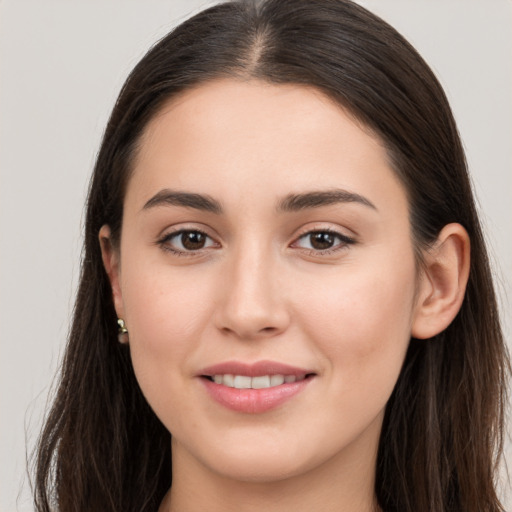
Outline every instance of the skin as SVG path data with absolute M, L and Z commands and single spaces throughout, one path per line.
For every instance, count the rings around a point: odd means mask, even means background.
M 118 316 L 125 319 L 136 377 L 151 407 L 173 435 L 173 486 L 161 506 L 160 511 L 226 510 L 375 511 L 374 480 L 377 448 L 385 406 L 398 377 L 411 336 L 430 338 L 450 323 L 461 304 L 469 266 L 469 241 L 463 228 L 455 223 L 444 228 L 420 270 L 415 260 L 405 191 L 391 168 L 383 144 L 342 109 L 313 88 L 232 79 L 206 83 L 169 101 L 145 130 L 125 198 L 120 249 L 112 246 L 108 225 L 101 228 L 100 239 Z M 197 375 L 205 366 L 233 360 L 249 363 L 268 359 L 312 370 L 316 375 L 302 392 L 275 409 L 257 415 L 232 411 L 212 400 Z M 373 207 L 355 200 L 292 211 L 278 211 L 276 205 L 289 195 L 341 189 L 365 198 Z M 159 192 L 167 189 L 207 195 L 222 205 L 222 214 L 172 204 L 144 205 Z M 179 255 L 169 250 L 187 251 L 171 233 L 184 229 L 206 233 L 204 248 Z M 308 233 L 334 231 L 330 253 L 319 250 Z

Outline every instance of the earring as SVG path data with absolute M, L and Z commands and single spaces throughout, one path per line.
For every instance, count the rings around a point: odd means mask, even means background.
M 118 325 L 118 339 L 119 343 L 125 344 L 128 343 L 128 331 L 126 327 L 125 323 L 123 319 L 119 318 L 117 321 Z

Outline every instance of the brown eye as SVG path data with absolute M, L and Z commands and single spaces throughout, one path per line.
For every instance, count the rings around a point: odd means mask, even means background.
M 197 230 L 181 230 L 164 236 L 158 243 L 165 249 L 178 254 L 184 254 L 202 250 L 216 245 L 214 241 L 206 234 Z
M 310 239 L 310 243 L 313 248 L 319 250 L 323 250 L 331 248 L 334 245 L 336 237 L 332 234 L 328 232 L 316 232 L 309 235 Z
M 207 238 L 205 234 L 200 232 L 194 231 L 188 231 L 186 232 L 182 232 L 180 238 L 181 243 L 184 248 L 188 250 L 198 250 L 204 248 L 205 244 Z
M 355 243 L 355 240 L 340 233 L 335 232 L 328 230 L 323 231 L 311 231 L 301 236 L 293 245 L 311 251 L 317 251 L 321 254 L 324 251 L 334 251 L 345 248 L 347 246 Z

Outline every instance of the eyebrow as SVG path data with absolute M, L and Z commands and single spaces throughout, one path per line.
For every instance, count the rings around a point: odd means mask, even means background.
M 324 191 L 315 191 L 297 194 L 289 194 L 278 203 L 277 208 L 277 212 L 296 212 L 308 209 L 331 205 L 341 203 L 358 203 L 372 209 L 377 210 L 376 206 L 364 196 L 355 193 L 340 189 L 335 189 Z M 219 215 L 223 213 L 223 209 L 221 203 L 210 196 L 201 194 L 181 191 L 175 191 L 168 189 L 163 189 L 156 194 L 144 204 L 143 210 L 147 210 L 155 207 L 168 205 L 185 207 L 213 213 Z
M 167 189 L 163 189 L 146 202 L 142 210 L 147 210 L 159 206 L 171 205 L 191 208 L 216 214 L 222 214 L 222 209 L 221 205 L 218 201 L 207 195 L 178 191 L 174 191 Z
M 377 211 L 376 207 L 370 200 L 363 196 L 355 193 L 340 189 L 335 189 L 324 191 L 315 191 L 298 194 L 291 194 L 285 197 L 278 205 L 278 211 L 291 212 L 296 212 L 301 210 L 326 206 L 339 203 L 358 203 L 368 207 Z

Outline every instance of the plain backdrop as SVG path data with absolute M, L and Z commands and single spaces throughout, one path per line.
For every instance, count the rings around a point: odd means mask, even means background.
M 88 181 L 105 123 L 125 77 L 147 49 L 173 26 L 209 3 L 199 0 L 0 0 L 0 435 L 0 512 L 33 510 L 25 471 L 27 450 L 31 450 L 41 425 L 49 391 L 65 342 L 79 269 L 83 207 Z M 448 93 L 464 142 L 495 265 L 506 332 L 510 340 L 511 325 L 512 253 L 512 1 L 508 0 L 360 0 L 365 5 L 391 23 L 412 42 L 433 68 Z

